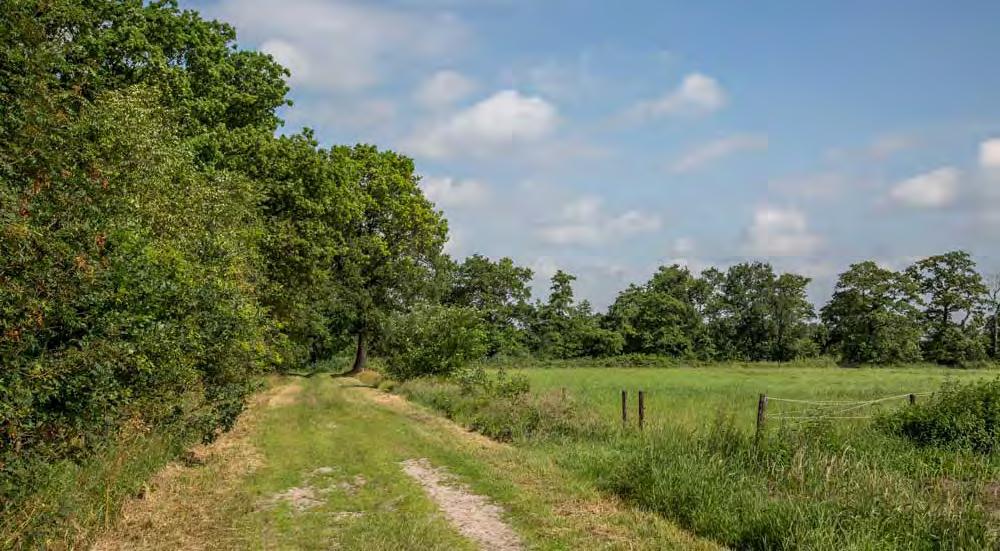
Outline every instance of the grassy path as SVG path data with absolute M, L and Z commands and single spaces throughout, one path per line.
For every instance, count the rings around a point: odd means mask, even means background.
M 252 404 L 235 429 L 211 445 L 192 450 L 185 462 L 169 466 L 152 481 L 144 496 L 127 504 L 121 522 L 99 539 L 94 549 L 476 549 L 472 541 L 461 535 L 417 481 L 407 475 L 400 463 L 418 461 L 448 473 L 449 481 L 500 507 L 502 519 L 530 549 L 711 549 L 713 545 L 693 538 L 656 515 L 635 511 L 599 495 L 589 483 L 557 467 L 550 455 L 491 442 L 400 398 L 351 384 L 353 380 L 316 377 L 307 379 L 279 379 Z

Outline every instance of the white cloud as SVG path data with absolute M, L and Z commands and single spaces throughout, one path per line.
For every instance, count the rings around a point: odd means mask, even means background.
M 821 238 L 809 231 L 806 215 L 795 208 L 784 208 L 764 205 L 755 210 L 753 221 L 746 231 L 745 238 L 745 247 L 747 254 L 755 256 L 773 257 L 804 256 L 814 254 L 822 243 Z
M 571 245 L 592 246 L 611 242 L 632 235 L 657 231 L 662 225 L 661 219 L 654 215 L 636 210 L 630 210 L 617 215 L 607 215 L 603 209 L 603 203 L 598 197 L 586 196 L 569 203 L 563 207 L 559 220 L 554 223 L 542 226 L 537 233 L 543 242 L 554 245 Z
M 979 147 L 979 161 L 981 167 L 991 169 L 1000 169 L 1000 138 L 993 138 L 982 142 Z
M 449 177 L 428 177 L 423 180 L 420 186 L 426 197 L 440 207 L 468 207 L 482 205 L 490 197 L 489 188 L 484 184 L 476 180 L 459 180 Z
M 534 279 L 544 285 L 560 268 L 552 258 L 543 256 L 537 258 L 532 262 L 530 267 L 534 273 Z
M 672 171 L 678 173 L 690 172 L 704 167 L 714 162 L 735 154 L 748 151 L 762 150 L 768 147 L 768 136 L 758 135 L 741 134 L 727 137 L 702 145 L 690 151 L 677 160 L 671 167 Z
M 959 190 L 961 173 L 956 168 L 946 167 L 937 170 L 916 176 L 898 183 L 890 190 L 889 196 L 892 201 L 905 206 L 916 208 L 938 208 L 951 205 L 957 198 Z
M 884 161 L 899 153 L 913 148 L 919 145 L 920 141 L 917 136 L 897 133 L 880 136 L 861 147 L 841 148 L 834 148 L 827 151 L 826 156 L 828 160 L 836 162 L 869 161 Z
M 643 233 L 647 233 L 655 231 L 661 227 L 661 221 L 659 217 L 650 214 L 635 210 L 629 210 L 618 216 L 612 218 L 607 221 L 605 229 L 613 235 L 618 235 L 622 236 Z
M 633 107 L 630 112 L 630 118 L 637 120 L 643 120 L 657 118 L 665 116 L 700 115 L 714 112 L 724 107 L 727 102 L 727 94 L 714 78 L 698 73 L 686 75 L 681 84 L 674 90 L 662 97 L 655 99 L 641 102 Z
M 339 92 L 356 92 L 377 84 L 395 68 L 406 67 L 415 59 L 439 59 L 462 49 L 469 35 L 465 25 L 450 13 L 436 10 L 383 6 L 360 2 L 339 0 L 222 0 L 206 10 L 210 15 L 233 23 L 240 31 L 240 39 L 260 43 L 262 48 L 293 70 L 292 81 L 299 88 Z
M 696 243 L 694 239 L 689 237 L 678 237 L 673 242 L 670 248 L 670 254 L 677 256 L 685 256 L 690 254 L 696 250 Z
M 465 154 L 483 157 L 508 152 L 523 144 L 538 142 L 553 133 L 559 121 L 556 107 L 540 97 L 525 96 L 514 90 L 503 90 L 467 108 L 452 115 L 407 140 L 408 148 L 418 154 L 440 159 Z
M 433 109 L 440 109 L 451 106 L 464 99 L 476 89 L 476 83 L 471 79 L 454 70 L 443 70 L 435 73 L 422 82 L 414 94 L 415 100 L 426 108 Z

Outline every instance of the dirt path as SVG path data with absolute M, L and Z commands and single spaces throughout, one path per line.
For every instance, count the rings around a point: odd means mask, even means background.
M 718 549 L 655 515 L 634 510 L 599 493 L 592 485 L 568 474 L 543 450 L 532 450 L 494 442 L 397 396 L 358 386 L 351 380 L 273 378 L 268 391 L 257 395 L 234 429 L 210 445 L 194 447 L 183 460 L 171 464 L 150 481 L 148 490 L 125 505 L 118 522 L 97 539 L 94 550 L 232 549 L 381 550 L 417 549 L 430 551 L 552 549 Z
M 494 504 L 490 500 L 472 492 L 467 486 L 456 484 L 446 470 L 434 468 L 426 458 L 405 460 L 401 465 L 405 473 L 418 482 L 460 533 L 476 543 L 483 549 L 497 551 L 518 551 L 524 548 L 519 535 L 501 519 L 502 509 Z

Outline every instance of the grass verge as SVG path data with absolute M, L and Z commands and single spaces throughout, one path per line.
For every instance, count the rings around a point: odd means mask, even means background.
M 735 411 L 751 411 L 754 395 L 748 388 L 762 383 L 774 385 L 789 397 L 830 395 L 864 399 L 879 391 L 899 391 L 898 385 L 925 385 L 948 377 L 942 370 L 921 376 L 908 372 L 816 369 L 744 370 L 604 370 L 557 371 L 565 376 L 556 380 L 552 371 L 524 372 L 529 378 L 544 377 L 549 384 L 532 394 L 514 396 L 492 392 L 472 392 L 453 383 L 417 380 L 400 386 L 400 392 L 468 426 L 490 433 L 492 427 L 522 427 L 511 438 L 519 447 L 546 457 L 619 499 L 658 514 L 699 535 L 737 549 L 964 549 L 997 548 L 1000 509 L 994 481 L 1000 472 L 1000 459 L 993 455 L 923 447 L 876 430 L 868 420 L 842 422 L 838 420 L 775 423 L 756 446 L 746 420 L 735 418 Z M 615 403 L 620 388 L 644 388 L 654 388 L 659 419 L 640 433 L 633 426 L 624 431 L 617 415 L 606 415 L 604 407 Z M 709 398 L 700 412 L 683 414 L 698 395 Z M 587 400 L 596 387 L 609 403 Z M 555 391 L 561 407 L 548 406 Z M 649 385 L 662 376 L 670 384 Z M 562 400 L 560 388 L 567 388 L 567 398 Z

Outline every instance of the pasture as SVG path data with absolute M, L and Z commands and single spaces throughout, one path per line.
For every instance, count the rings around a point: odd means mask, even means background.
M 706 426 L 721 417 L 731 418 L 739 428 L 748 429 L 755 423 L 758 394 L 765 393 L 770 397 L 768 411 L 772 421 L 795 412 L 822 415 L 824 409 L 794 402 L 782 402 L 773 398 L 812 401 L 864 401 L 913 393 L 922 394 L 932 392 L 949 380 L 963 381 L 995 377 L 1000 373 L 993 370 L 962 370 L 923 366 L 891 368 L 739 367 L 714 366 L 685 368 L 580 368 L 516 369 L 511 372 L 525 376 L 536 393 L 561 393 L 564 387 L 568 396 L 610 423 L 621 424 L 621 390 L 627 390 L 629 423 L 634 424 L 637 411 L 637 390 L 645 392 L 646 426 L 653 429 L 665 426 L 693 428 Z M 903 397 L 862 408 L 851 413 L 866 417 L 879 409 L 902 406 L 907 400 Z
M 477 395 L 449 382 L 414 381 L 399 388 L 402 393 L 472 428 L 550 457 L 554 463 L 589 481 L 601 490 L 644 511 L 654 512 L 697 535 L 735 549 L 993 549 L 1000 541 L 997 528 L 1000 515 L 1000 460 L 997 455 L 917 444 L 880 428 L 879 413 L 909 406 L 908 394 L 916 394 L 919 405 L 948 381 L 968 382 L 996 377 L 990 370 L 952 370 L 924 366 L 872 369 L 724 365 L 694 368 L 604 368 L 584 367 L 507 369 L 508 373 L 526 378 L 531 388 L 525 396 L 494 389 Z M 758 442 L 753 436 L 759 393 L 776 398 L 769 402 L 766 428 Z M 645 392 L 646 424 L 641 432 L 636 421 L 638 389 Z M 621 393 L 624 388 L 629 394 L 627 427 L 621 427 Z

